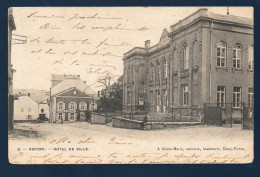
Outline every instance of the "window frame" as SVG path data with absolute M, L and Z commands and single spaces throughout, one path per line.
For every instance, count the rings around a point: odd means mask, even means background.
M 217 44 L 217 67 L 227 67 L 227 46 L 225 42 L 221 41 L 220 40 Z M 224 49 L 225 56 L 222 56 L 222 51 L 223 53 L 222 49 Z M 222 64 L 223 62 L 224 64 L 224 66 L 222 66 Z M 223 46 L 221 45 L 222 43 L 223 45 Z M 219 56 L 218 53 L 218 51 L 219 52 Z M 219 51 L 218 50 L 219 48 Z M 223 61 L 224 59 L 224 62 Z
M 155 81 L 155 70 L 153 65 L 151 68 L 151 80 L 154 81 Z
M 75 110 L 76 106 L 75 107 L 76 103 L 74 102 L 70 102 L 70 110 Z M 73 109 L 72 107 L 73 104 Z
M 224 108 L 225 107 L 226 99 L 226 86 L 221 85 L 217 85 L 217 106 L 220 107 Z M 220 88 L 224 88 L 224 92 L 222 89 L 219 90 L 219 87 Z M 223 102 L 222 99 L 222 93 L 223 95 Z
M 163 78 L 167 78 L 168 76 L 168 64 L 167 60 L 164 60 L 164 65 L 163 74 Z
M 253 87 L 249 87 L 248 90 L 248 106 L 250 107 L 254 106 L 254 88 Z M 252 92 L 249 91 L 252 89 Z
M 253 45 L 249 45 L 248 50 L 248 69 L 253 70 L 254 68 L 254 49 Z M 251 49 L 253 50 L 250 50 Z
M 63 103 L 62 102 L 58 102 L 58 110 L 63 110 L 64 108 L 63 107 Z
M 182 85 L 182 105 L 184 106 L 188 106 L 189 104 L 189 86 L 187 85 Z M 187 92 L 185 92 L 186 89 L 185 88 L 187 87 Z
M 58 118 L 59 120 L 63 120 L 63 113 L 58 113 Z
M 241 108 L 242 98 L 242 87 L 236 86 L 233 87 L 233 108 Z M 235 91 L 234 92 L 235 87 L 236 89 L 238 88 L 241 90 L 239 92 Z M 238 98 L 239 98 L 239 102 L 238 103 Z M 239 97 L 238 96 L 239 94 Z
M 185 70 L 189 69 L 190 66 L 189 65 L 190 58 L 189 57 L 189 49 L 188 45 L 185 45 L 183 51 L 183 70 Z
M 75 113 L 70 113 L 70 120 L 76 120 L 75 119 Z M 73 119 L 71 118 L 73 117 Z M 72 116 L 72 115 L 73 115 L 73 116 Z
M 237 69 L 241 69 L 242 68 L 241 63 L 242 65 L 242 45 L 240 43 L 236 43 L 232 51 L 233 51 L 232 54 L 232 67 Z M 235 55 L 234 57 L 234 53 L 235 51 Z M 239 54 L 240 52 L 240 56 L 239 58 Z M 238 68 L 238 64 L 239 62 L 239 66 Z M 235 67 L 234 65 L 235 63 Z
M 80 108 L 81 110 L 85 110 L 85 103 L 83 102 L 80 103 Z M 83 105 L 83 109 L 82 107 Z

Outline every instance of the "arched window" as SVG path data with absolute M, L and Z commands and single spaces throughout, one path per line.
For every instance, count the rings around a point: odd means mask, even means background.
M 237 43 L 236 43 L 233 49 L 233 68 L 241 68 L 242 50 L 242 48 L 241 44 Z
M 164 62 L 163 75 L 164 78 L 167 78 L 168 74 L 168 64 L 166 60 Z
M 248 48 L 248 63 L 249 61 L 248 65 L 249 69 L 254 69 L 254 49 L 252 45 L 251 44 Z
M 183 62 L 184 60 L 183 65 L 183 69 L 189 69 L 189 48 L 187 45 L 184 47 L 183 56 Z
M 151 80 L 154 81 L 155 81 L 155 75 L 154 66 L 151 66 Z
M 222 67 L 226 67 L 226 45 L 225 43 L 221 41 L 221 43 L 220 41 L 217 45 L 217 66 Z

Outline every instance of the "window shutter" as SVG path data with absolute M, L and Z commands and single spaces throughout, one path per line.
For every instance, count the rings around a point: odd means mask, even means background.
M 63 103 L 63 111 L 65 108 L 65 103 Z

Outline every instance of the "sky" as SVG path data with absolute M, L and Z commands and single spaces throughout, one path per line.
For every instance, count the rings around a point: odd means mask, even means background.
M 157 44 L 164 28 L 169 30 L 170 26 L 176 23 L 199 9 L 201 7 L 36 7 L 14 7 L 13 12 L 16 28 L 12 38 L 25 39 L 17 35 L 26 36 L 27 40 L 26 44 L 20 44 L 16 39 L 12 45 L 12 51 L 11 62 L 16 71 L 14 74 L 14 89 L 32 89 L 49 90 L 50 84 L 51 74 L 65 74 L 80 75 L 81 78 L 96 91 L 102 89 L 97 82 L 99 78 L 103 77 L 105 73 L 109 73 L 116 79 L 123 74 L 123 54 L 135 47 L 144 47 L 144 41 L 151 40 L 151 46 Z M 230 15 L 253 18 L 253 7 L 229 7 Z M 227 11 L 227 7 L 205 7 L 211 12 L 226 15 Z

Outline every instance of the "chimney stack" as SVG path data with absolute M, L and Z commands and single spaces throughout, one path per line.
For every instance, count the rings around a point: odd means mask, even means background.
M 76 75 L 79 77 L 80 77 L 80 75 Z
M 150 48 L 150 40 L 146 40 L 145 43 L 145 48 L 148 48 L 146 49 Z
M 85 83 L 86 85 L 86 81 L 82 81 Z
M 30 93 L 28 93 L 29 98 L 30 97 Z

